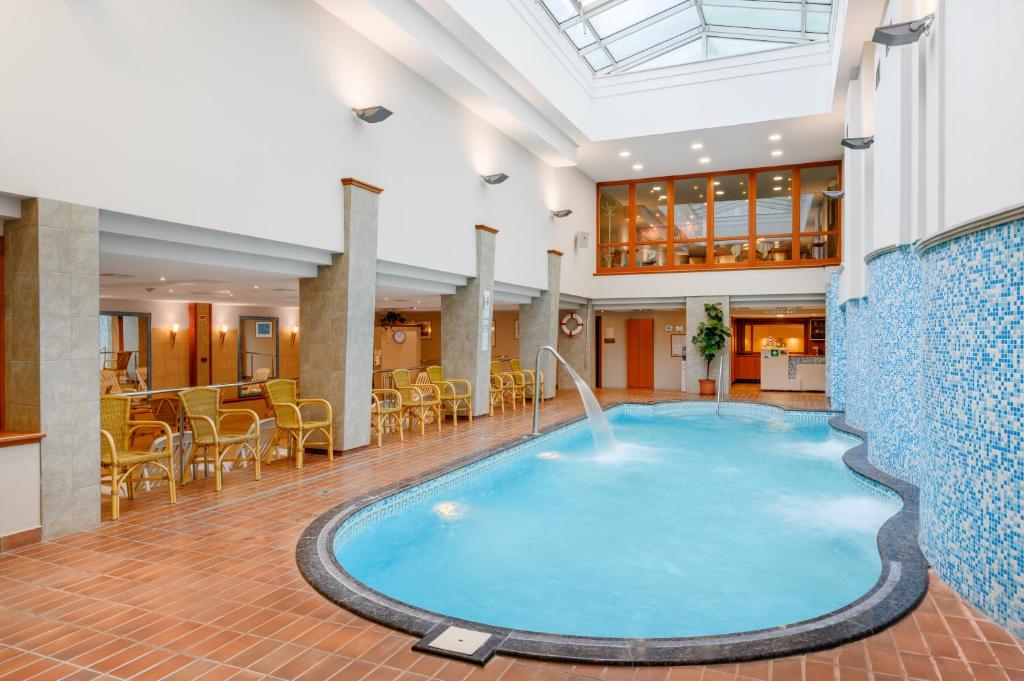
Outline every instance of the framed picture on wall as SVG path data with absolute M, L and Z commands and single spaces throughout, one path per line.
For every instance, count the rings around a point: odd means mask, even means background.
M 670 339 L 670 353 L 671 357 L 685 358 L 685 334 L 671 334 Z
M 814 341 L 822 341 L 826 340 L 826 319 L 810 319 L 810 339 Z
M 420 332 L 419 336 L 421 340 L 428 340 L 432 339 L 432 323 L 429 321 L 420 321 L 416 323 L 420 326 Z
M 255 337 L 260 338 L 273 338 L 273 322 L 268 320 L 265 321 L 257 321 L 255 324 Z

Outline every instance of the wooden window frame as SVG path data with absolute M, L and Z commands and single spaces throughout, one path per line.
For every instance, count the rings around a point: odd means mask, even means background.
M 597 234 L 595 276 L 717 270 L 762 269 L 782 269 L 806 267 L 823 267 L 841 264 L 842 256 L 842 203 L 838 203 L 836 229 L 822 232 L 801 232 L 800 215 L 800 173 L 803 169 L 836 166 L 840 190 L 843 185 L 843 168 L 841 159 L 818 162 L 726 170 L 599 182 L 596 187 L 597 221 Z M 713 183 L 717 177 L 747 174 L 748 226 L 746 238 L 748 243 L 748 261 L 733 263 L 714 263 L 715 228 L 714 221 L 715 196 Z M 756 227 L 756 179 L 758 172 L 792 171 L 792 212 L 791 231 L 787 233 L 757 235 Z M 706 219 L 706 236 L 702 238 L 676 240 L 675 235 L 675 185 L 676 181 L 702 179 L 705 183 Z M 667 241 L 638 241 L 636 231 L 636 189 L 638 185 L 653 182 L 666 183 L 667 204 Z M 601 192 L 605 187 L 626 185 L 629 191 L 628 242 L 601 243 Z M 757 238 L 791 239 L 791 259 L 784 261 L 760 261 L 754 257 Z M 811 236 L 833 236 L 836 240 L 836 257 L 819 259 L 801 258 L 801 238 Z M 684 243 L 705 243 L 705 263 L 675 265 L 676 252 L 675 246 Z M 665 265 L 641 266 L 636 264 L 637 246 L 666 247 Z M 601 267 L 602 252 L 608 248 L 624 248 L 626 252 L 626 267 Z M 745 237 L 738 235 L 720 239 L 740 242 Z

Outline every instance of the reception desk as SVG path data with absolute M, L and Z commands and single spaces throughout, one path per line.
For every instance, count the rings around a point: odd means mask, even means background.
M 816 355 L 791 355 L 785 348 L 767 348 L 760 351 L 760 386 L 762 390 L 775 391 L 825 391 L 825 357 Z

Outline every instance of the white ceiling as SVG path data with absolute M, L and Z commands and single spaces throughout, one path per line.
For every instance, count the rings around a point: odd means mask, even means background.
M 838 159 L 842 157 L 840 142 L 844 123 L 841 111 L 822 115 L 620 140 L 588 143 L 581 146 L 579 152 L 579 167 L 596 181 L 605 181 L 790 164 Z M 695 142 L 704 145 L 698 151 L 690 148 Z M 772 150 L 782 150 L 782 156 L 771 156 Z M 702 165 L 699 161 L 703 157 L 710 158 L 710 163 Z M 776 134 L 781 135 L 781 140 L 771 141 L 769 137 Z M 638 163 L 643 165 L 642 170 L 634 170 L 632 166 Z M 629 157 L 620 157 L 621 151 L 630 151 Z

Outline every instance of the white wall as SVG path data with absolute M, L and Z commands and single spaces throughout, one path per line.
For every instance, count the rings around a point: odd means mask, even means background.
M 138 215 L 334 250 L 342 248 L 342 177 L 351 176 L 383 187 L 379 254 L 385 259 L 463 274 L 473 274 L 474 224 L 485 223 L 502 230 L 495 271 L 498 280 L 535 287 L 546 286 L 546 249 L 555 246 L 561 225 L 552 224 L 548 209 L 569 206 L 583 213 L 594 203 L 593 184 L 575 169 L 554 170 L 362 37 L 312 1 L 256 2 L 249 0 L 107 0 L 102 3 L 0 0 L 0 74 L 5 96 L 0 115 L 0 191 L 65 200 Z M 383 124 L 367 125 L 352 117 L 350 107 L 381 103 L 397 113 Z M 497 188 L 484 185 L 478 175 L 501 171 L 512 178 Z
M 675 332 L 675 326 L 685 326 L 685 312 L 681 310 L 659 310 L 646 312 L 619 312 L 607 311 L 600 313 L 602 320 L 602 333 L 609 328 L 614 329 L 615 343 L 602 343 L 602 388 L 627 388 L 627 319 L 654 319 L 654 390 L 682 391 L 682 381 L 683 359 L 671 356 L 671 334 Z M 667 324 L 674 328 L 671 332 L 664 331 Z
M 733 295 L 819 294 L 824 293 L 829 277 L 827 268 L 791 268 L 784 269 L 703 271 L 693 272 L 631 275 L 604 275 L 592 277 L 591 297 L 595 299 L 623 298 L 680 297 L 714 295 L 728 296 Z M 596 262 L 594 252 L 587 252 L 592 273 Z

